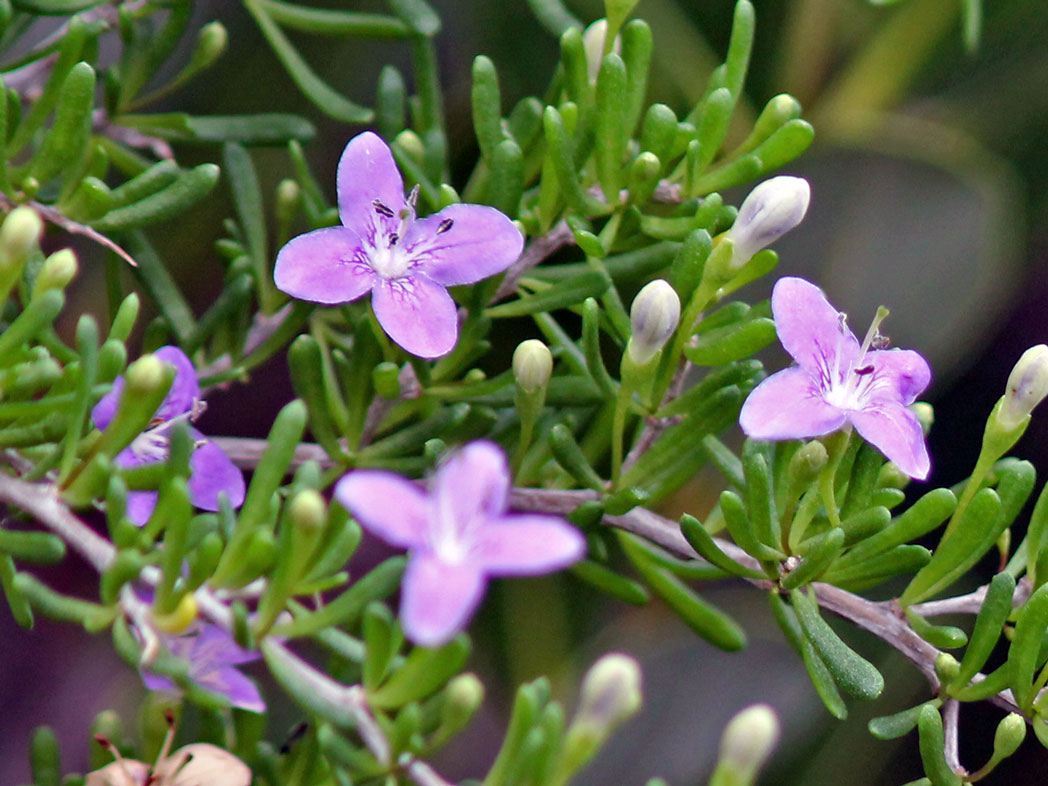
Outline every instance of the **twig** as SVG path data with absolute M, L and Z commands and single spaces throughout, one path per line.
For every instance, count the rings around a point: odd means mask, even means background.
M 364 446 L 370 443 L 383 420 L 395 404 L 404 400 L 417 398 L 422 391 L 413 367 L 407 362 L 398 373 L 398 384 L 400 395 L 398 399 L 386 399 L 377 395 L 372 401 L 367 410 L 363 427 L 361 432 L 360 445 Z
M 241 469 L 255 469 L 268 445 L 267 440 L 251 438 L 229 437 L 209 437 L 208 440 L 221 448 L 226 455 Z M 334 465 L 327 453 L 320 445 L 312 443 L 303 443 L 296 446 L 290 465 L 293 470 L 310 461 L 315 461 L 325 468 Z
M 113 251 L 120 256 L 133 267 L 138 267 L 137 263 L 127 251 L 103 234 L 89 226 L 75 221 L 67 217 L 54 207 L 35 201 L 31 200 L 25 203 L 34 209 L 47 221 L 72 234 L 79 234 Z M 9 197 L 0 192 L 0 205 L 6 210 L 10 210 L 22 203 L 15 202 Z
M 960 764 L 958 746 L 959 716 L 959 702 L 955 699 L 949 699 L 943 704 L 942 714 L 944 729 L 944 756 L 947 766 L 957 775 L 964 776 L 968 775 L 967 770 Z
M 552 255 L 561 248 L 573 242 L 574 234 L 565 221 L 561 220 L 546 235 L 534 238 L 521 255 L 507 270 L 504 278 L 492 299 L 492 303 L 500 301 L 510 296 L 516 292 L 517 284 L 522 276 L 530 269 L 536 266 Z

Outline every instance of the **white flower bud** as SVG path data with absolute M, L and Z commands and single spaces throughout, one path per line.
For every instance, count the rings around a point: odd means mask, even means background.
M 773 709 L 765 704 L 757 704 L 744 709 L 731 719 L 725 729 L 721 740 L 719 768 L 723 767 L 742 776 L 740 782 L 749 783 L 769 756 L 779 737 L 779 723 Z
M 644 366 L 661 350 L 676 329 L 679 322 L 681 309 L 679 297 L 669 283 L 662 279 L 656 279 L 642 288 L 633 301 L 631 308 L 631 325 L 632 335 L 627 347 L 630 358 L 636 366 Z
M 33 297 L 47 290 L 54 289 L 63 290 L 75 276 L 78 270 L 77 255 L 69 248 L 57 251 L 45 259 L 34 284 L 33 291 Z
M 607 734 L 635 713 L 641 707 L 641 673 L 638 663 L 632 657 L 619 653 L 610 653 L 599 659 L 589 670 L 585 676 L 580 690 L 580 703 L 573 726 L 598 729 Z
M 1004 429 L 1009 430 L 1016 428 L 1048 394 L 1048 346 L 1040 344 L 1026 350 L 1015 365 L 1008 379 L 1005 395 L 998 413 L 998 422 Z
M 38 242 L 43 230 L 43 222 L 39 214 L 33 209 L 27 206 L 19 206 L 9 213 L 0 227 L 0 251 L 2 251 L 4 260 L 10 260 L 20 266 L 34 245 Z
M 607 34 L 607 20 L 602 18 L 589 25 L 583 33 L 583 46 L 586 54 L 588 79 L 591 84 L 595 84 L 603 60 L 605 43 Z M 611 51 L 618 55 L 621 51 L 621 38 L 616 36 Z
M 802 178 L 789 176 L 778 176 L 765 181 L 752 190 L 743 202 L 733 225 L 724 236 L 735 244 L 731 269 L 738 270 L 758 252 L 798 225 L 805 216 L 810 200 L 810 188 L 808 182 Z
M 536 339 L 529 339 L 520 343 L 513 354 L 512 366 L 515 379 L 522 390 L 527 393 L 532 393 L 544 387 L 548 384 L 552 372 L 553 362 L 551 352 L 544 343 Z

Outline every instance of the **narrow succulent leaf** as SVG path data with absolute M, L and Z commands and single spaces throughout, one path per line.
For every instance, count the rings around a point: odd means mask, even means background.
M 737 545 L 749 554 L 759 561 L 774 562 L 782 559 L 786 556 L 780 551 L 762 542 L 758 532 L 741 498 L 733 492 L 726 490 L 720 495 L 720 508 L 724 516 L 725 523 L 729 533 Z
M 2 590 L 13 618 L 20 627 L 31 629 L 34 623 L 34 618 L 31 605 L 25 594 L 17 585 L 16 581 L 17 575 L 15 566 L 12 557 L 5 553 L 0 553 L 0 590 Z
M 411 28 L 398 18 L 389 15 L 351 11 L 339 9 L 315 8 L 278 0 L 257 0 L 258 4 L 275 23 L 291 29 L 324 35 L 354 37 L 373 39 L 399 39 L 409 37 L 412 33 Z
M 1017 704 L 1024 713 L 1029 713 L 1035 697 L 1035 674 L 1037 669 L 1042 667 L 1041 648 L 1044 633 L 1048 626 L 1048 588 L 1042 586 L 1026 602 L 1019 613 L 1009 649 L 1007 662 L 1012 672 L 1012 691 Z
M 496 146 L 506 138 L 502 126 L 501 97 L 496 67 L 489 57 L 481 55 L 475 58 L 473 63 L 471 96 L 473 125 L 482 157 L 490 162 Z
M 599 563 L 592 560 L 582 560 L 568 569 L 574 576 L 602 592 L 632 605 L 645 605 L 650 599 L 650 595 L 643 585 L 610 569 Z
M 811 642 L 842 690 L 854 697 L 864 699 L 875 699 L 883 691 L 884 681 L 879 671 L 868 661 L 845 644 L 820 615 L 817 600 L 802 590 L 795 590 L 790 593 L 794 608 L 807 639 Z
M 1002 634 L 1004 624 L 1012 612 L 1012 601 L 1016 585 L 1016 579 L 1006 571 L 995 575 L 987 586 L 985 598 L 976 617 L 968 645 L 961 660 L 959 670 L 952 685 L 964 688 L 988 660 Z
M 906 609 L 906 617 L 915 633 L 923 639 L 939 649 L 955 649 L 965 646 L 968 641 L 967 634 L 961 629 L 955 626 L 943 625 L 934 625 L 918 613 L 911 609 Z
M 651 28 L 644 20 L 636 19 L 627 23 L 621 30 L 622 56 L 626 69 L 624 138 L 628 139 L 633 136 L 644 108 L 653 49 L 653 38 Z
M 415 647 L 405 661 L 379 689 L 369 694 L 369 699 L 375 706 L 385 709 L 393 709 L 423 698 L 437 690 L 462 668 L 470 652 L 469 639 L 464 635 L 460 635 L 444 646 L 434 649 Z
M 550 312 L 582 303 L 588 297 L 599 297 L 605 293 L 611 284 L 609 276 L 603 271 L 591 270 L 556 284 L 536 294 L 523 297 L 517 300 L 484 309 L 484 316 L 494 319 L 525 316 L 545 312 Z
M 833 676 L 823 660 L 805 634 L 797 618 L 795 610 L 787 605 L 777 590 L 768 594 L 774 616 L 788 641 L 802 657 L 803 662 L 818 696 L 832 716 L 840 720 L 846 719 L 848 715 L 847 708 L 840 694 Z
M 218 182 L 219 168 L 213 164 L 206 163 L 180 173 L 174 181 L 136 202 L 116 208 L 92 223 L 92 227 L 98 231 L 106 234 L 134 229 L 164 221 L 174 218 L 205 197 Z
M 91 113 L 94 106 L 95 82 L 95 71 L 87 62 L 79 62 L 71 69 L 63 82 L 57 99 L 54 122 L 45 134 L 42 142 L 29 164 L 29 175 L 43 184 L 80 162 L 86 152 L 91 130 Z
M 621 57 L 612 52 L 605 56 L 597 77 L 595 98 L 594 129 L 596 144 L 596 161 L 598 177 L 605 199 L 612 204 L 619 203 L 619 192 L 622 187 L 623 163 L 627 138 L 627 76 L 626 67 Z
M 191 309 L 171 275 L 145 234 L 139 231 L 133 231 L 127 238 L 128 249 L 139 263 L 135 272 L 144 285 L 171 329 L 181 342 L 193 334 L 196 324 Z
M 872 718 L 867 725 L 871 735 L 881 740 L 887 740 L 896 739 L 909 733 L 916 727 L 921 713 L 927 705 L 936 709 L 942 702 L 938 699 L 934 699 L 891 715 Z
M 927 704 L 922 707 L 918 717 L 919 748 L 924 769 L 932 786 L 962 786 L 962 778 L 951 770 L 945 759 L 945 741 L 942 717 L 936 707 Z
M 844 529 L 837 527 L 810 539 L 814 542 L 800 562 L 781 579 L 780 584 L 784 590 L 792 590 L 805 585 L 818 578 L 833 562 L 843 549 L 845 536 Z
M 685 538 L 698 554 L 712 564 L 731 574 L 754 579 L 766 579 L 766 575 L 758 571 L 745 567 L 729 557 L 723 552 L 702 524 L 694 517 L 684 514 L 680 520 L 681 531 Z

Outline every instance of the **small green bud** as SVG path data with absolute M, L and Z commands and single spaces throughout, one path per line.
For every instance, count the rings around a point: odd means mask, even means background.
M 484 687 L 480 680 L 473 673 L 464 673 L 453 678 L 448 684 L 445 691 L 444 704 L 442 710 L 442 725 L 456 729 L 461 729 L 467 724 L 484 699 Z
M 546 387 L 552 374 L 553 362 L 551 352 L 544 343 L 536 339 L 529 339 L 520 343 L 513 354 L 512 365 L 514 376 L 518 385 L 526 393 L 533 393 Z
M 1015 753 L 1024 740 L 1027 732 L 1027 725 L 1022 715 L 1015 713 L 1011 713 L 999 722 L 995 733 L 993 758 L 1000 760 L 1007 758 Z M 1034 722 L 1041 722 L 1039 719 Z
M 680 317 L 680 299 L 670 284 L 662 279 L 656 279 L 643 287 L 632 303 L 630 316 L 632 335 L 627 346 L 627 351 L 632 362 L 638 367 L 647 365 L 662 348 L 676 330 Z
M 276 213 L 283 218 L 293 215 L 298 208 L 301 202 L 301 188 L 295 180 L 288 178 L 284 178 L 277 186 L 275 194 L 276 196 Z
M 141 357 L 129 365 L 125 374 L 125 384 L 124 397 L 134 397 L 154 392 L 168 385 L 168 375 L 165 363 L 153 354 L 148 354 Z
M 395 139 L 395 143 L 401 147 L 407 154 L 411 158 L 417 162 L 422 163 L 425 157 L 425 150 L 424 145 L 420 137 L 414 132 L 408 129 L 399 133 Z
M 934 666 L 936 674 L 942 684 L 950 684 L 956 677 L 959 672 L 960 665 L 956 658 L 948 653 L 940 652 L 936 659 Z
M 585 676 L 580 690 L 580 703 L 572 727 L 587 727 L 606 735 L 639 710 L 642 700 L 640 667 L 633 658 L 619 653 L 610 653 L 599 659 L 589 670 Z
M 806 486 L 815 480 L 828 461 L 828 452 L 824 444 L 816 439 L 801 446 L 794 454 L 790 461 L 789 468 L 789 476 L 792 484 L 796 487 Z
M 45 259 L 34 284 L 32 294 L 34 298 L 45 291 L 53 289 L 63 290 L 77 274 L 78 266 L 76 254 L 69 248 L 59 250 Z
M 629 166 L 629 186 L 630 198 L 634 203 L 642 204 L 650 198 L 658 184 L 659 175 L 661 170 L 661 163 L 659 159 L 654 153 L 645 151 L 639 154 Z
M 213 21 L 203 26 L 200 30 L 198 36 L 198 45 L 195 57 L 203 68 L 212 63 L 224 52 L 228 44 L 228 34 L 226 28 L 218 21 Z
M 917 417 L 919 421 L 924 435 L 927 436 L 934 422 L 934 409 L 931 404 L 924 402 L 917 402 L 909 406 Z
M 879 487 L 901 489 L 905 488 L 910 483 L 911 478 L 907 475 L 893 462 L 888 462 L 879 469 L 876 485 Z
M 772 751 L 778 739 L 780 732 L 779 722 L 772 708 L 765 704 L 757 704 L 746 708 L 734 716 L 727 725 L 721 738 L 720 755 L 717 771 L 725 770 L 735 776 L 731 783 L 747 784 L 752 782 Z M 718 779 L 715 772 L 713 783 Z
M 191 593 L 185 593 L 172 612 L 165 614 L 153 613 L 152 618 L 154 625 L 159 631 L 169 634 L 177 634 L 186 630 L 193 621 L 197 618 L 198 608 L 195 596 Z
M 1033 409 L 1048 395 L 1048 345 L 1040 344 L 1026 350 L 1015 365 L 1009 377 L 1003 402 L 997 413 L 997 421 L 1004 430 L 1014 430 L 1031 414 Z
M 802 178 L 789 176 L 778 176 L 765 181 L 753 189 L 743 202 L 734 223 L 724 236 L 734 243 L 733 256 L 730 269 L 736 271 L 740 269 L 758 252 L 798 225 L 803 219 L 809 206 L 810 190 L 808 182 Z
M 43 222 L 40 216 L 34 209 L 27 206 L 18 206 L 8 214 L 0 227 L 0 253 L 4 267 L 13 263 L 20 266 L 33 248 L 38 242 L 43 231 Z
M 292 522 L 299 527 L 310 530 L 317 530 L 325 525 L 327 514 L 323 497 L 315 489 L 305 489 L 296 493 L 289 504 L 288 512 Z

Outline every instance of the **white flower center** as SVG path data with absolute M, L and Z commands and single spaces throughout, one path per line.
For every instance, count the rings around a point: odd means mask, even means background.
M 129 447 L 134 456 L 140 459 L 145 463 L 157 462 L 166 460 L 170 453 L 170 439 L 166 434 L 178 423 L 184 421 L 193 422 L 206 410 L 206 402 L 199 400 L 194 400 L 189 411 L 176 416 L 168 420 L 156 420 L 132 441 Z
M 888 310 L 882 306 L 878 310 L 862 344 L 858 358 L 850 365 L 844 368 L 840 366 L 841 353 L 839 345 L 834 357 L 834 368 L 826 370 L 827 384 L 823 391 L 823 397 L 826 402 L 842 410 L 863 410 L 873 393 L 889 384 L 889 380 L 878 374 L 874 365 L 864 362 L 871 345 L 881 343 L 885 339 L 878 333 L 878 327 L 888 314 Z M 845 323 L 846 318 L 844 314 L 840 314 L 841 321 L 838 345 L 849 332 Z
M 416 206 L 419 189 L 416 185 L 408 195 L 406 205 L 396 213 L 379 199 L 373 200 L 372 206 L 377 217 L 374 226 L 375 231 L 370 242 L 365 241 L 370 247 L 368 263 L 375 273 L 389 281 L 408 276 L 422 253 L 428 249 L 433 238 L 416 238 L 410 247 L 403 243 L 416 217 Z M 454 221 L 447 219 L 437 225 L 434 237 L 451 229 Z

